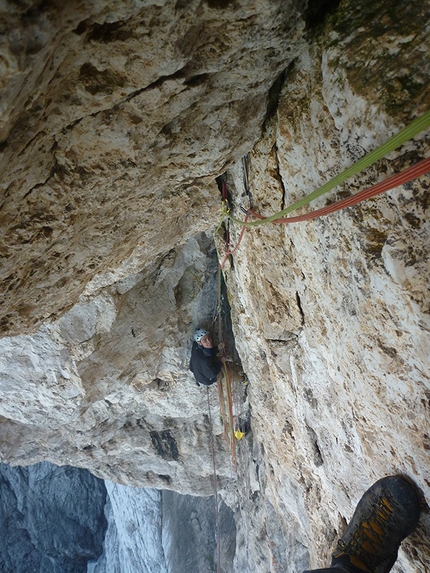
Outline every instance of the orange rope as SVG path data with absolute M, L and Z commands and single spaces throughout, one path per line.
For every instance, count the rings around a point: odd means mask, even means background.
M 221 561 L 221 554 L 220 531 L 219 508 L 218 501 L 217 473 L 215 451 L 213 435 L 213 428 L 211 410 L 210 405 L 209 388 L 207 385 L 207 396 L 209 417 L 210 429 L 210 437 L 211 449 L 213 465 L 213 483 L 214 489 L 215 507 L 215 511 L 217 534 L 217 573 L 220 573 L 221 569 L 220 565 Z
M 421 161 L 415 165 L 369 188 L 359 192 L 345 199 L 339 201 L 320 209 L 299 216 L 280 218 L 272 221 L 272 223 L 281 224 L 286 224 L 306 221 L 318 218 L 348 207 L 404 184 L 417 178 L 429 172 L 430 170 L 430 158 Z M 251 210 L 247 210 L 251 215 L 260 220 L 267 218 Z
M 217 380 L 217 386 L 220 405 L 220 409 L 223 420 L 224 437 L 231 450 L 232 458 L 235 471 L 237 470 L 236 450 L 236 446 L 234 434 L 234 428 L 233 407 L 231 389 L 231 383 L 229 370 L 227 365 L 224 361 L 223 365 L 223 369 L 225 384 L 225 393 L 222 379 Z M 219 343 L 223 342 L 222 334 L 221 315 L 221 265 L 218 265 L 218 339 Z M 226 359 L 225 348 L 222 347 L 221 352 L 222 357 Z
M 232 251 L 230 248 L 230 244 L 228 244 L 228 248 L 223 260 L 219 265 L 222 270 L 229 256 L 234 254 L 240 245 L 241 242 L 245 231 L 247 227 L 242 227 L 238 242 Z M 249 217 L 248 213 L 245 218 L 244 222 L 248 222 Z

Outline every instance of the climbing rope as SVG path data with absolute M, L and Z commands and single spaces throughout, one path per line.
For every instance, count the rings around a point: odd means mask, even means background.
M 298 216 L 278 219 L 271 221 L 276 224 L 285 224 L 301 222 L 315 219 L 354 205 L 360 202 L 397 187 L 413 180 L 429 172 L 430 172 L 430 157 L 399 173 L 394 175 L 383 181 L 351 196 L 320 209 Z M 250 215 L 260 220 L 268 220 L 253 210 L 249 210 Z
M 220 405 L 220 410 L 223 423 L 224 438 L 230 448 L 234 470 L 237 471 L 236 448 L 234 433 L 233 404 L 231 390 L 231 379 L 230 370 L 225 360 L 223 363 L 223 377 L 217 380 L 217 386 Z M 226 358 L 224 343 L 223 342 L 221 316 L 221 266 L 218 264 L 217 312 L 218 340 L 221 347 L 220 351 L 222 356 Z M 223 382 L 225 382 L 225 389 Z
M 232 250 L 230 242 L 230 233 L 228 228 L 227 230 L 226 253 L 220 265 L 221 269 L 223 269 L 228 258 L 236 252 L 240 245 L 247 227 L 243 225 L 236 245 Z M 243 174 L 243 182 L 245 190 L 245 193 L 248 197 L 251 210 L 253 206 L 252 195 L 249 188 L 249 176 L 248 172 L 249 168 L 248 163 L 248 157 L 247 155 L 242 158 Z M 225 202 L 228 196 L 227 185 L 225 180 L 223 180 L 222 193 L 223 204 L 222 211 L 222 215 L 227 215 L 227 221 L 229 221 L 230 209 L 226 210 L 225 207 Z M 244 222 L 248 221 L 251 211 L 242 208 L 246 214 Z
M 245 227 L 252 227 L 266 224 L 277 221 L 292 212 L 306 205 L 315 199 L 330 191 L 335 187 L 373 164 L 386 155 L 411 139 L 422 131 L 430 127 L 430 111 L 428 111 L 412 122 L 388 140 L 385 143 L 363 157 L 344 171 L 336 176 L 316 190 L 285 209 L 267 217 L 252 222 L 246 221 L 241 221 L 235 218 L 229 212 L 227 215 L 231 220 Z
M 232 383 L 233 377 L 233 373 L 225 360 L 223 366 L 223 378 L 217 382 L 220 405 L 220 409 L 224 428 L 224 437 L 229 447 L 235 472 L 237 473 L 237 453 L 236 448 L 234 388 Z M 227 217 L 226 226 L 226 251 L 222 261 L 218 264 L 218 289 L 217 298 L 218 338 L 219 342 L 223 343 L 222 335 L 221 316 L 221 279 L 222 271 L 229 256 L 233 255 L 239 247 L 243 238 L 246 228 L 242 226 L 242 228 L 236 245 L 233 249 L 230 242 L 229 221 Z M 248 172 L 248 157 L 246 156 L 242 158 L 243 170 L 243 181 L 245 192 L 249 199 L 250 206 L 252 207 L 252 197 L 249 189 Z M 224 177 L 221 181 L 222 209 L 224 215 L 230 213 L 230 209 L 228 201 L 228 188 Z M 222 344 L 222 351 L 224 358 L 226 358 L 224 345 Z M 244 221 L 248 221 L 249 215 L 248 213 Z
M 271 223 L 284 224 L 311 220 L 351 206 L 413 180 L 420 176 L 430 172 L 430 158 L 421 161 L 417 164 L 401 172 L 390 177 L 384 181 L 347 198 L 307 214 L 289 218 L 283 217 L 304 206 L 368 167 L 422 131 L 430 126 L 430 110 L 414 121 L 376 149 L 366 155 L 343 172 L 332 179 L 315 191 L 285 209 L 268 217 L 264 217 L 253 210 L 252 199 L 249 191 L 247 158 L 243 160 L 245 189 L 250 201 L 250 208 L 245 210 L 246 216 L 244 221 L 238 220 L 232 216 L 228 201 L 227 182 L 223 179 L 221 183 L 222 203 L 222 213 L 223 217 L 218 227 L 227 219 L 242 225 L 241 232 L 236 246 L 232 248 L 230 242 L 230 234 L 227 226 L 226 252 L 222 262 L 218 266 L 218 295 L 217 300 L 218 338 L 224 358 L 226 357 L 223 344 L 221 318 L 221 273 L 227 259 L 236 252 L 242 240 L 246 228 Z M 225 396 L 222 381 L 217 380 L 217 385 L 221 416 L 223 421 L 224 437 L 230 446 L 234 468 L 237 473 L 236 445 L 234 427 L 233 399 L 230 372 L 226 362 L 222 362 L 226 389 Z M 217 563 L 217 572 L 220 573 L 220 560 L 221 554 L 217 478 L 217 473 L 209 392 L 207 387 L 207 394 L 213 466 L 213 476 L 216 511 L 217 545 L 218 556 Z M 258 221 L 248 222 L 249 216 L 253 216 Z
M 232 250 L 230 244 L 228 241 L 227 250 L 224 257 L 222 261 L 219 265 L 221 269 L 223 269 L 228 258 L 234 254 L 237 250 L 239 247 L 243 237 L 246 228 L 247 227 L 243 226 L 237 243 L 235 247 Z M 245 222 L 247 222 L 249 218 L 249 214 L 247 214 L 245 218 Z
M 219 510 L 218 497 L 217 476 L 217 472 L 215 452 L 213 433 L 212 414 L 211 416 L 210 397 L 209 388 L 207 385 L 207 395 L 208 409 L 210 432 L 210 438 L 211 450 L 213 466 L 213 481 L 215 504 L 216 532 L 217 530 L 217 573 L 220 573 L 221 553 L 220 531 Z
M 226 393 L 224 394 L 222 379 L 218 379 L 216 384 L 217 386 L 221 417 L 223 422 L 224 436 L 226 443 L 230 445 L 235 471 L 237 471 L 236 453 L 234 437 L 233 411 L 231 395 L 231 384 L 229 371 L 225 361 L 223 364 L 224 378 L 226 382 Z M 217 573 L 220 573 L 221 561 L 221 543 L 218 496 L 216 459 L 214 442 L 212 414 L 211 409 L 209 387 L 207 387 L 207 396 L 210 436 L 210 441 L 213 469 L 213 483 L 215 503 L 216 530 L 217 532 Z M 219 344 L 223 342 L 222 335 L 221 312 L 221 268 L 218 264 L 218 282 L 217 305 L 214 320 L 218 319 L 218 336 Z M 222 344 L 222 352 L 225 358 L 225 351 Z M 226 422 L 228 418 L 230 423 Z

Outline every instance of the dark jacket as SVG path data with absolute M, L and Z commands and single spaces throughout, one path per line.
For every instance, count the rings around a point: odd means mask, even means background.
M 198 383 L 208 386 L 216 382 L 217 376 L 222 368 L 222 362 L 217 358 L 218 348 L 216 347 L 212 348 L 212 356 L 207 355 L 201 346 L 200 346 L 194 341 L 193 343 L 189 368 L 193 373 Z

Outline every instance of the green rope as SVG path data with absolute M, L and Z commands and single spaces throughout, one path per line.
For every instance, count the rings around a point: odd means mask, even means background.
M 335 187 L 349 178 L 357 174 L 388 154 L 409 140 L 422 131 L 430 127 L 430 111 L 428 111 L 420 117 L 416 119 L 379 147 L 367 154 L 340 174 L 335 177 L 316 190 L 285 209 L 270 216 L 262 220 L 251 222 L 244 222 L 234 218 L 230 213 L 222 213 L 235 222 L 243 226 L 252 227 L 266 224 L 283 217 L 305 205 L 317 198 L 330 191 Z

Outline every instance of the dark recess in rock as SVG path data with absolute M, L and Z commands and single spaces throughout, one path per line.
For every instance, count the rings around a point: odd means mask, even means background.
M 304 17 L 306 24 L 307 29 L 310 31 L 315 30 L 323 25 L 327 16 L 334 13 L 337 9 L 340 2 L 340 0 L 310 0 L 308 4 L 307 8 L 304 13 Z
M 179 458 L 179 454 L 176 440 L 175 439 L 170 430 L 166 430 L 159 432 L 155 431 L 151 431 L 150 435 L 152 443 L 159 456 L 166 460 L 172 460 L 177 461 Z

